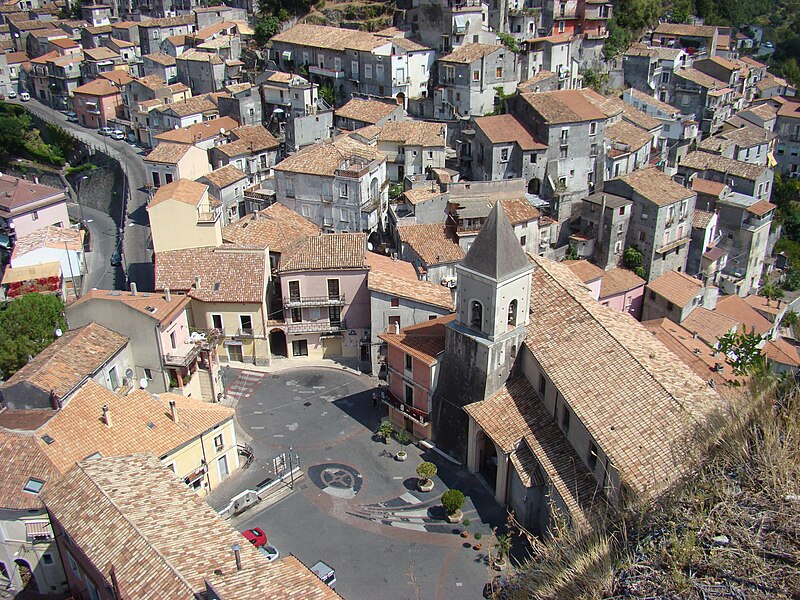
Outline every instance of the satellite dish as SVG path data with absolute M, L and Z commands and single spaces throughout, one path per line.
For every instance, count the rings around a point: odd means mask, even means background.
M 139 385 L 141 389 L 146 389 L 148 385 L 149 381 L 145 378 L 141 378 L 139 382 Z
M 174 124 L 174 129 L 176 130 L 180 129 L 179 125 L 177 123 L 175 126 Z
M 55 336 L 58 338 L 62 336 L 63 335 L 63 331 L 59 328 L 56 328 L 54 332 Z
M 224 127 L 223 127 L 221 128 L 220 129 L 220 133 L 221 135 L 225 135 L 226 131 Z
M 369 251 L 373 251 L 373 244 L 370 242 L 367 243 L 367 248 Z
M 132 369 L 130 368 L 128 368 L 125 373 L 126 378 L 130 379 L 133 377 L 134 373 Z

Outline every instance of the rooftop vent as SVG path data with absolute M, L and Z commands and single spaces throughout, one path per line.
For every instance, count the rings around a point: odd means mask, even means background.
M 50 435 L 44 434 L 46 435 L 41 436 L 42 442 L 43 440 L 45 444 L 50 445 L 55 441 Z

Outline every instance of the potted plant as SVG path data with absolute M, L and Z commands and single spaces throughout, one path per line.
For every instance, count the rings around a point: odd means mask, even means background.
M 406 451 L 404 450 L 399 450 L 396 454 L 395 456 L 396 460 L 402 462 L 406 460 L 408 455 Z
M 458 523 L 463 516 L 461 509 L 465 500 L 465 496 L 460 490 L 454 489 L 449 489 L 442 496 L 442 503 L 447 515 L 448 522 L 453 523 Z
M 403 445 L 409 444 L 411 440 L 409 433 L 406 430 L 402 429 L 395 432 L 395 438 L 397 442 Z
M 437 474 L 438 470 L 435 464 L 426 461 L 421 463 L 416 469 L 416 471 L 420 478 L 418 485 L 419 492 L 428 492 L 432 490 L 434 486 L 433 477 Z
M 472 546 L 474 550 L 478 551 L 482 549 L 482 544 L 478 541 L 482 538 L 482 534 L 480 532 L 476 532 L 474 535 L 476 542 L 476 544 Z
M 496 539 L 495 548 L 497 552 L 497 557 L 494 562 L 495 566 L 499 569 L 506 567 L 506 558 L 509 554 L 511 549 L 511 538 L 506 534 L 497 534 Z
M 395 432 L 394 428 L 389 421 L 382 421 L 378 429 L 378 433 L 379 437 L 383 438 L 384 443 L 388 445 L 388 439 L 392 437 Z

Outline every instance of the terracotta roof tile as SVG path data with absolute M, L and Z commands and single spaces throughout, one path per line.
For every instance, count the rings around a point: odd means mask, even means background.
M 145 55 L 142 58 L 161 65 L 166 66 L 172 66 L 176 65 L 176 58 L 162 52 L 158 52 Z
M 304 271 L 348 270 L 369 269 L 366 259 L 366 234 L 360 233 L 332 233 L 308 236 L 296 242 L 281 254 L 279 270 L 282 273 Z
M 459 262 L 465 258 L 465 252 L 451 236 L 445 224 L 441 223 L 427 224 L 398 226 L 397 231 L 400 241 L 417 254 L 425 266 Z
M 58 480 L 59 474 L 56 468 L 40 450 L 33 436 L 29 434 L 14 433 L 0 429 L 0 449 L 3 459 L 0 463 L 0 508 L 15 510 L 41 509 L 42 503 L 38 494 L 23 491 L 29 480 L 33 479 L 45 483 L 41 492 L 46 492 L 49 488 L 50 484 Z
M 737 321 L 741 332 L 747 332 L 754 331 L 760 335 L 764 335 L 772 328 L 772 324 L 742 298 L 735 295 L 729 295 L 719 299 L 715 308 L 716 312 L 727 316 Z
M 671 352 L 628 315 L 597 303 L 590 297 L 583 284 L 563 265 L 538 257 L 530 257 L 536 265 L 531 286 L 531 311 L 525 344 L 593 438 L 619 470 L 621 477 L 635 492 L 646 496 L 663 491 L 687 466 L 680 457 L 680 449 L 698 423 L 705 424 L 715 417 L 725 406 L 720 397 L 702 380 L 681 364 Z
M 10 213 L 13 209 L 37 202 L 52 198 L 52 203 L 65 202 L 63 189 L 54 188 L 23 179 L 3 174 L 0 178 L 0 215 Z
M 676 271 L 667 271 L 667 272 L 650 282 L 646 287 L 675 305 L 681 307 L 687 306 L 700 292 L 703 288 L 703 282 L 687 275 Z
M 49 226 L 34 231 L 18 239 L 12 254 L 12 265 L 14 259 L 18 258 L 32 251 L 39 249 L 48 248 L 63 250 L 83 251 L 83 234 L 79 229 L 66 228 L 53 226 Z
M 568 267 L 573 274 L 581 281 L 586 284 L 601 279 L 605 273 L 605 271 L 599 267 L 591 263 L 587 260 L 566 260 L 562 263 Z
M 155 136 L 155 138 L 161 141 L 184 144 L 195 144 L 199 142 L 211 139 L 221 135 L 221 130 L 230 131 L 239 125 L 237 121 L 228 116 L 223 116 L 218 118 L 194 124 L 183 128 L 166 131 Z
M 106 585 L 112 586 L 107 565 L 114 565 L 114 579 L 123 596 L 145 600 L 168 598 L 190 598 L 205 594 L 208 582 L 216 592 L 227 598 L 251 597 L 319 600 L 340 598 L 292 555 L 271 563 L 250 544 L 242 542 L 242 535 L 225 522 L 154 457 L 143 455 L 129 455 L 82 462 L 42 496 L 49 511 L 106 581 Z M 242 571 L 231 565 L 233 545 L 240 546 Z
M 417 276 L 416 271 L 411 263 L 370 252 L 366 256 L 366 261 L 370 268 L 368 276 L 368 286 L 369 290 L 407 299 L 447 309 L 453 310 L 452 294 L 448 288 L 425 281 L 420 281 Z
M 762 216 L 777 208 L 777 205 L 773 204 L 766 200 L 760 200 L 752 204 L 747 207 L 747 211 L 753 214 L 758 216 Z
M 698 171 L 712 171 L 731 175 L 750 180 L 755 180 L 763 174 L 768 168 L 767 166 L 749 163 L 732 159 L 702 151 L 694 151 L 685 156 L 679 166 Z
M 143 314 L 160 323 L 169 323 L 189 305 L 190 297 L 173 295 L 168 302 L 163 294 L 148 292 L 139 292 L 135 295 L 131 292 L 121 291 L 92 290 L 82 295 L 80 299 L 70 305 L 67 312 L 84 303 L 91 302 L 112 302 Z
M 351 98 L 346 104 L 336 109 L 334 114 L 338 118 L 349 119 L 367 123 L 374 124 L 390 115 L 398 109 L 398 105 L 393 102 L 384 102 L 377 100 L 372 100 L 357 98 Z
M 278 148 L 280 143 L 266 128 L 261 125 L 253 126 L 242 126 L 231 130 L 231 136 L 233 140 L 226 144 L 222 144 L 216 147 L 218 151 L 223 153 L 230 157 L 238 156 L 244 154 Z
M 275 170 L 301 174 L 328 176 L 334 176 L 337 169 L 341 168 L 350 160 L 362 160 L 367 163 L 373 161 L 386 161 L 386 155 L 371 147 L 348 136 L 341 136 L 332 141 L 328 141 L 308 146 L 289 156 L 274 167 Z
M 148 154 L 143 159 L 148 162 L 166 164 L 177 164 L 189 151 L 192 146 L 187 144 L 165 143 L 161 143 Z
M 504 114 L 491 116 L 474 118 L 474 123 L 486 136 L 492 144 L 507 143 L 517 143 L 522 151 L 547 149 L 547 145 L 537 140 L 521 121 L 511 114 Z
M 666 206 L 694 196 L 694 192 L 678 184 L 667 175 L 655 168 L 650 167 L 642 169 L 638 169 L 617 179 L 644 198 L 659 206 Z
M 538 219 L 541 215 L 540 211 L 536 208 L 525 198 L 517 198 L 513 199 L 507 199 L 499 200 L 511 225 L 516 225 L 530 222 Z
M 263 210 L 249 215 L 230 224 L 223 229 L 223 241 L 231 243 L 250 246 L 268 247 L 271 253 L 281 254 L 294 244 L 308 236 L 314 236 L 320 234 L 320 228 L 300 215 L 279 203 L 275 203 Z
M 691 37 L 712 37 L 719 29 L 715 26 L 708 26 L 668 23 L 660 23 L 654 31 L 655 34 L 664 34 Z
M 707 211 L 696 209 L 694 213 L 693 222 L 693 227 L 703 229 L 707 228 L 713 218 L 715 213 Z
M 440 58 L 439 61 L 446 63 L 454 63 L 469 64 L 490 54 L 497 51 L 507 51 L 503 45 L 491 45 L 474 43 L 472 44 L 464 44 L 452 52 Z
M 696 177 L 691 181 L 691 189 L 695 191 L 699 194 L 700 193 L 717 197 L 723 194 L 724 191 L 727 186 L 723 183 Z
M 425 147 L 444 147 L 446 124 L 440 123 L 408 120 L 387 122 L 380 130 L 378 141 L 397 142 L 406 145 L 415 145 Z
M 300 23 L 274 36 L 271 41 L 295 44 L 301 46 L 342 51 L 348 49 L 370 52 L 376 48 L 390 42 L 390 40 L 365 31 L 307 24 Z
M 631 153 L 637 151 L 646 145 L 651 144 L 653 140 L 653 136 L 646 131 L 637 126 L 623 120 L 605 127 L 604 131 L 606 139 L 613 144 L 619 144 L 630 149 Z
M 212 171 L 199 179 L 206 181 L 220 189 L 241 181 L 247 180 L 247 175 L 235 166 L 230 164 Z
M 696 307 L 682 323 L 682 327 L 695 334 L 708 345 L 712 346 L 716 344 L 719 338 L 737 328 L 738 321 L 722 313 L 702 307 Z
M 192 297 L 202 302 L 263 303 L 265 299 L 268 280 L 269 262 L 265 249 L 224 245 L 220 247 L 206 247 L 175 250 L 158 253 L 155 259 L 156 289 L 161 290 L 167 289 L 186 292 Z M 196 277 L 200 278 L 199 288 L 195 285 Z
M 404 352 L 413 356 L 429 366 L 434 365 L 438 359 L 438 355 L 443 352 L 445 348 L 446 326 L 456 318 L 456 314 L 450 314 L 399 329 L 401 333 L 384 333 L 377 336 L 388 344 L 398 348 Z
M 601 282 L 601 287 L 599 299 L 602 300 L 625 292 L 629 292 L 639 287 L 644 287 L 646 281 L 631 271 L 621 268 L 614 268 L 605 272 Z
M 522 94 L 521 98 L 531 106 L 542 118 L 546 124 L 564 124 L 568 123 L 601 120 L 606 119 L 606 114 L 596 106 L 587 100 L 586 96 L 578 90 L 559 90 L 555 91 Z
M 194 206 L 198 205 L 207 191 L 208 186 L 191 180 L 181 178 L 159 188 L 148 205 L 148 209 L 166 201 L 177 201 Z M 166 144 L 161 144 L 156 148 L 159 148 Z
M 403 196 L 411 205 L 416 206 L 416 205 L 430 200 L 444 196 L 446 192 L 441 192 L 437 186 L 434 190 L 428 187 L 413 188 L 403 192 Z
M 33 386 L 46 393 L 54 392 L 57 397 L 62 399 L 69 395 L 84 379 L 93 375 L 113 357 L 121 351 L 128 342 L 128 338 L 96 323 L 91 323 L 78 329 L 67 332 L 37 355 L 13 375 L 3 384 L 2 388 L 8 388 L 22 384 Z

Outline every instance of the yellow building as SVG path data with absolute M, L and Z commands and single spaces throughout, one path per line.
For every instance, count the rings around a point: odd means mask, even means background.
M 268 248 L 259 248 L 226 245 L 219 247 L 192 248 L 156 253 L 156 289 L 188 294 L 191 298 L 189 321 L 194 328 L 202 330 L 216 330 L 217 350 L 220 360 L 267 365 L 270 359 L 267 295 L 270 277 Z
M 165 251 L 206 246 L 217 246 L 222 244 L 221 206 L 218 200 L 211 198 L 208 194 L 208 186 L 186 179 L 179 179 L 158 189 L 147 207 L 150 223 L 154 250 L 157 254 Z

